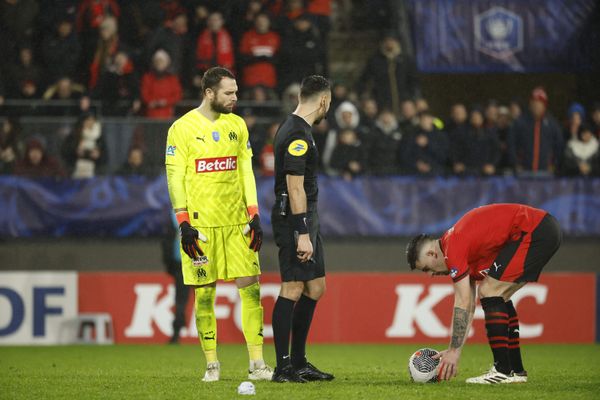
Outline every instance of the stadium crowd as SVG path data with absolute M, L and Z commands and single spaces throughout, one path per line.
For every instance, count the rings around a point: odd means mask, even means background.
M 239 107 L 237 112 L 244 117 L 249 128 L 257 173 L 268 177 L 274 173 L 273 139 L 281 116 L 295 109 L 300 79 L 308 74 L 328 74 L 327 38 L 331 28 L 331 0 L 249 0 L 239 1 L 165 0 L 127 1 L 105 0 L 63 0 L 40 2 L 32 0 L 0 0 L 0 113 L 4 116 L 0 132 L 0 173 L 26 176 L 89 177 L 106 172 L 108 153 L 101 121 L 103 117 L 143 116 L 158 121 L 169 121 L 176 116 L 175 106 L 185 98 L 197 101 L 200 78 L 205 69 L 219 64 L 236 72 L 241 99 L 257 105 L 273 102 L 280 105 L 277 115 L 264 118 L 259 107 Z M 361 175 L 484 176 L 512 174 L 586 176 L 600 176 L 600 102 L 587 109 L 575 102 L 566 110 L 563 124 L 547 110 L 548 97 L 543 88 L 535 88 L 526 102 L 515 100 L 506 105 L 488 99 L 474 106 L 456 102 L 446 116 L 434 114 L 421 94 L 415 62 L 402 52 L 400 41 L 391 34 L 381 40 L 355 85 L 334 84 L 330 117 L 314 128 L 314 139 L 319 150 L 322 171 L 348 179 Z M 5 105 L 16 99 L 23 101 L 64 101 L 68 106 L 43 109 L 43 115 L 77 116 L 77 123 L 68 130 L 57 154 L 47 151 L 44 135 L 24 136 L 18 110 Z M 145 147 L 137 140 L 130 145 L 126 163 L 113 173 L 144 174 Z M 94 103 L 101 103 L 101 117 L 93 107 Z

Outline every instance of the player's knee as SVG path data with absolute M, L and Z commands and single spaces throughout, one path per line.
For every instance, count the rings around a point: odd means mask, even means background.
M 304 289 L 304 284 L 301 282 L 287 282 L 282 285 L 281 289 L 280 296 L 294 301 L 298 301 L 302 294 Z
M 324 294 L 326 290 L 326 287 L 324 283 L 322 285 L 314 286 L 308 288 L 304 291 L 304 295 L 316 301 L 320 299 Z

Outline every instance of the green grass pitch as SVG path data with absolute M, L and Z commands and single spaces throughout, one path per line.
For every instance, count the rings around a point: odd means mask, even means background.
M 600 399 L 600 345 L 525 345 L 524 350 L 524 361 L 530 376 L 529 383 L 516 385 L 476 386 L 464 384 L 465 378 L 484 372 L 490 365 L 491 356 L 487 345 L 467 345 L 463 352 L 458 379 L 440 384 L 415 384 L 410 382 L 407 371 L 407 360 L 412 352 L 422 346 L 411 345 L 309 345 L 309 358 L 316 365 L 335 374 L 337 378 L 332 382 L 299 384 L 276 384 L 269 382 L 256 383 L 257 399 L 454 399 Z M 229 399 L 246 397 L 237 394 L 237 385 L 246 379 L 247 354 L 243 345 L 220 345 L 219 350 L 221 365 L 221 381 L 209 384 L 201 382 L 204 362 L 199 345 L 119 345 L 113 346 L 0 347 L 0 399 Z M 265 347 L 266 361 L 273 363 L 274 349 L 269 345 Z M 442 349 L 443 345 L 427 346 Z

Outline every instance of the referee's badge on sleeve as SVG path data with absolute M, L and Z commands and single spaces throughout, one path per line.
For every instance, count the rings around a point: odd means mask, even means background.
M 288 147 L 288 151 L 291 155 L 296 156 L 300 156 L 304 155 L 307 151 L 308 149 L 308 145 L 306 141 L 302 140 L 294 140 Z
M 170 145 L 168 147 L 167 145 L 166 156 L 175 156 L 176 146 Z

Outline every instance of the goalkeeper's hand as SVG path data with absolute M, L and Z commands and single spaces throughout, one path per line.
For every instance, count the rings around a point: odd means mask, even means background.
M 261 227 L 259 214 L 255 214 L 249 222 L 245 227 L 243 232 L 246 236 L 246 234 L 250 233 L 250 239 L 251 239 L 249 247 L 251 249 L 255 252 L 259 251 L 261 247 L 263 238 L 263 231 Z
M 201 248 L 198 242 L 198 239 L 205 243 L 207 242 L 206 236 L 191 226 L 189 222 L 184 221 L 179 225 L 181 236 L 181 242 L 183 250 L 193 261 L 199 258 L 204 255 L 204 253 Z

